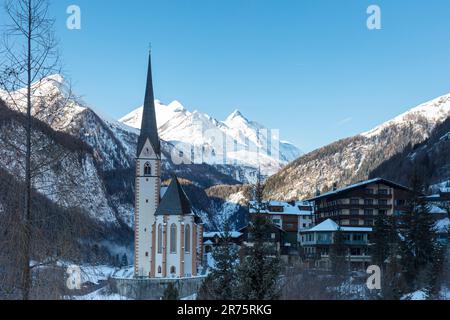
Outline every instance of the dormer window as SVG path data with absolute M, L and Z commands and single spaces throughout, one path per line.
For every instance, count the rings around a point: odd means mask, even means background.
M 145 162 L 144 169 L 144 175 L 147 176 L 151 176 L 152 172 L 151 167 L 151 165 L 148 161 L 146 164 Z

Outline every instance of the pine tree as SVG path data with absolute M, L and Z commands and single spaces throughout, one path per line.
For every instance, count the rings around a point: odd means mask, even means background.
M 377 265 L 383 270 L 385 270 L 386 261 L 390 253 L 390 247 L 393 237 L 392 232 L 393 234 L 392 225 L 393 221 L 385 214 L 387 213 L 380 212 L 376 218 L 372 241 L 371 253 L 372 259 L 373 264 Z
M 331 270 L 332 274 L 337 276 L 341 276 L 345 275 L 346 271 L 348 271 L 348 266 L 346 260 L 346 256 L 348 252 L 348 248 L 345 243 L 344 233 L 340 230 L 339 230 L 334 233 L 333 238 L 333 242 L 330 248 L 330 256 Z
M 399 247 L 392 243 L 389 249 L 389 254 L 387 258 L 387 262 L 383 271 L 381 279 L 382 280 L 381 291 L 381 298 L 385 300 L 400 300 L 403 294 L 407 292 L 406 284 L 405 279 L 402 272 L 403 270 L 401 263 L 401 259 Z
M 271 227 L 270 223 L 263 217 L 258 216 L 253 219 L 248 232 L 252 234 L 253 246 L 246 248 L 246 252 L 238 269 L 238 295 L 239 299 L 248 300 L 274 300 L 279 299 L 280 293 L 278 280 L 280 272 L 280 260 L 273 244 L 269 244 L 269 238 Z
M 197 295 L 197 300 L 202 300 L 200 301 L 209 300 L 215 300 L 214 289 L 214 280 L 210 273 L 202 283 Z
M 438 253 L 438 249 L 434 227 L 433 217 L 431 216 L 429 206 L 423 197 L 423 185 L 418 175 L 414 172 L 411 183 L 412 190 L 410 198 L 408 200 L 408 211 L 401 215 L 400 222 L 400 232 L 402 236 L 401 246 L 402 250 L 402 263 L 407 281 L 410 285 L 410 290 L 415 290 L 422 286 L 425 278 L 424 273 L 427 273 L 427 269 L 431 268 Z
M 247 247 L 238 270 L 237 276 L 238 280 L 237 297 L 243 300 L 275 300 L 280 298 L 279 278 L 281 265 L 277 250 L 271 241 L 270 236 L 274 226 L 269 220 L 260 214 L 264 206 L 263 199 L 264 186 L 261 181 L 261 176 L 259 172 L 254 192 L 254 206 L 255 212 L 251 218 L 248 227 L 248 234 L 249 238 L 252 242 L 252 246 Z
M 164 300 L 179 300 L 179 292 L 177 288 L 173 282 L 170 282 L 164 292 L 163 299 Z
M 237 274 L 237 269 L 238 253 L 234 243 L 232 241 L 231 233 L 228 220 L 225 224 L 223 233 L 221 235 L 218 246 L 215 248 L 212 255 L 215 262 L 215 266 L 209 274 L 205 282 L 203 283 L 200 296 L 202 300 L 231 300 L 235 298 L 235 293 Z
M 121 264 L 122 267 L 128 266 L 128 259 L 126 254 L 124 253 L 122 257 Z

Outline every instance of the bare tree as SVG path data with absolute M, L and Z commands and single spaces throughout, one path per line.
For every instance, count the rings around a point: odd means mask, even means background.
M 17 265 L 20 275 L 20 287 L 22 299 L 26 300 L 30 299 L 30 292 L 32 285 L 32 269 L 39 267 L 40 263 L 32 263 L 32 256 L 36 252 L 35 244 L 45 245 L 43 241 L 36 241 L 35 237 L 41 236 L 41 240 L 45 235 L 39 234 L 41 228 L 36 228 L 36 224 L 45 223 L 49 218 L 32 211 L 33 205 L 33 198 L 36 193 L 33 189 L 34 181 L 66 160 L 72 150 L 56 146 L 53 139 L 42 139 L 43 126 L 35 119 L 42 120 L 50 125 L 61 120 L 64 106 L 70 103 L 71 94 L 69 88 L 64 88 L 65 96 L 57 92 L 45 90 L 50 75 L 61 73 L 57 43 L 54 34 L 54 20 L 49 17 L 49 4 L 47 0 L 5 0 L 4 8 L 10 23 L 5 26 L 0 49 L 0 82 L 1 94 L 11 109 L 23 113 L 25 117 L 21 139 L 5 139 L 1 140 L 17 155 L 16 163 L 17 177 L 23 180 L 19 194 L 23 197 L 17 219 L 12 218 L 16 226 L 18 238 L 16 242 L 21 251 Z M 66 190 L 62 190 L 45 184 L 45 179 L 40 179 L 40 190 L 51 198 L 59 200 L 58 193 L 67 194 Z M 17 130 L 10 128 L 9 135 L 18 135 Z M 49 253 L 46 249 L 41 248 L 41 252 Z M 34 135 L 39 130 L 41 135 Z

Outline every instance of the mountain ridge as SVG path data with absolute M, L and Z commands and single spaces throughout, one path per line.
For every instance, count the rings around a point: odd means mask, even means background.
M 394 118 L 385 122 L 370 130 L 357 135 L 342 139 L 312 151 L 302 156 L 291 163 L 267 180 L 265 195 L 268 199 L 287 200 L 306 198 L 318 192 L 328 191 L 334 183 L 339 187 L 367 179 L 373 170 L 390 158 L 403 151 L 407 146 L 419 144 L 427 139 L 435 127 L 445 121 L 450 115 L 450 94 L 446 94 L 417 106 Z
M 202 154 L 200 160 L 210 164 L 235 164 L 256 169 L 260 167 L 265 175 L 271 175 L 296 158 L 302 153 L 296 146 L 289 142 L 279 139 L 277 132 L 273 132 L 257 122 L 248 120 L 237 108 L 225 120 L 220 121 L 209 115 L 196 110 L 192 112 L 188 111 L 179 101 L 174 101 L 167 105 L 155 99 L 155 106 L 160 138 L 176 145 L 186 153 L 190 153 L 192 149 Z M 138 130 L 142 120 L 142 106 L 123 117 L 118 121 Z M 258 152 L 261 157 L 258 162 Z

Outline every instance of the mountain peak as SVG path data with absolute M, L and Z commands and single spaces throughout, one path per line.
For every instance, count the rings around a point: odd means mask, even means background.
M 168 106 L 168 107 L 174 111 L 182 111 L 186 110 L 184 106 L 177 100 L 175 100 L 171 102 Z
M 52 74 L 54 75 L 50 75 L 44 78 L 43 77 L 43 81 L 51 81 L 59 83 L 64 83 L 65 81 L 64 76 L 60 74 Z
M 247 123 L 248 121 L 245 117 L 241 112 L 241 111 L 237 109 L 233 111 L 233 113 L 228 116 L 225 122 L 227 122 L 231 121 L 235 119 L 240 119 L 238 118 L 245 120 Z
M 421 117 L 427 120 L 431 123 L 436 124 L 442 122 L 450 116 L 450 93 L 439 97 L 427 102 L 421 104 L 415 107 L 392 119 L 385 122 L 369 131 L 362 133 L 361 135 L 369 138 L 375 136 L 381 132 L 387 127 L 395 125 L 399 126 L 406 125 L 412 121 L 417 121 L 418 118 Z

